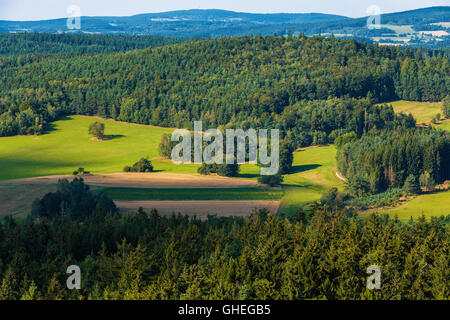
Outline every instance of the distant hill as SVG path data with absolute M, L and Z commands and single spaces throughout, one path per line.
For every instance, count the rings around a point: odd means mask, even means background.
M 67 19 L 19 22 L 11 21 L 0 21 L 0 32 L 29 32 L 64 33 L 68 32 L 140 35 L 151 35 L 185 37 L 215 37 L 219 35 L 238 35 L 247 34 L 249 29 L 268 25 L 287 24 L 296 24 L 315 23 L 350 19 L 343 16 L 316 13 L 288 14 L 261 14 L 243 13 L 221 10 L 188 10 L 184 11 L 175 11 L 159 13 L 142 14 L 126 17 L 82 17 L 81 30 L 69 30 L 66 25 Z
M 186 38 L 165 37 L 157 36 L 138 36 L 116 35 L 67 34 L 31 33 L 20 33 L 16 34 L 4 33 L 0 35 L 0 56 L 7 55 L 38 54 L 53 54 L 74 55 L 121 52 L 138 49 L 142 49 L 150 47 L 156 47 L 171 44 L 185 42 Z
M 152 35 L 169 37 L 204 38 L 210 37 L 215 38 L 225 36 L 286 34 L 290 31 L 294 34 L 302 33 L 309 35 L 335 36 L 342 38 L 357 38 L 389 45 L 404 45 L 438 47 L 450 47 L 450 6 L 443 7 L 432 7 L 396 13 L 385 14 L 381 15 L 381 28 L 371 29 L 367 27 L 367 17 L 353 19 L 342 16 L 317 13 L 279 14 L 260 14 L 244 13 L 221 10 L 197 10 L 175 11 L 159 13 L 142 14 L 126 17 L 81 17 L 81 30 L 68 30 L 65 19 L 20 22 L 10 21 L 0 21 L 0 32 L 76 33 L 99 34 Z
M 369 29 L 367 26 L 368 17 L 327 22 L 301 25 L 297 25 L 294 30 L 309 35 L 329 35 L 333 34 L 338 37 L 347 37 L 360 38 L 388 44 L 406 44 L 413 45 L 418 44 L 445 47 L 449 47 L 450 35 L 450 6 L 444 7 L 434 7 L 419 9 L 396 13 L 382 14 L 380 21 L 380 28 Z

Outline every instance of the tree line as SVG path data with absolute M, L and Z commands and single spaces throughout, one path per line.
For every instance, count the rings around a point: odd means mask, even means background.
M 119 52 L 161 46 L 169 44 L 180 43 L 187 40 L 181 38 L 154 36 L 135 36 L 113 35 L 75 34 L 25 33 L 0 33 L 0 55 L 16 56 L 17 61 L 21 66 L 25 62 L 24 55 L 33 55 L 42 54 L 47 55 L 51 54 L 62 55 L 78 55 Z
M 363 220 L 349 210 L 335 210 L 316 204 L 307 212 L 300 210 L 290 218 L 276 217 L 263 209 L 246 218 L 220 218 L 213 215 L 204 221 L 179 215 L 168 217 L 161 216 L 154 210 L 149 213 L 142 211 L 122 216 L 115 214 L 93 214 L 77 219 L 62 215 L 17 221 L 7 216 L 0 225 L 0 299 L 270 299 L 449 299 L 450 293 L 448 267 L 450 262 L 448 252 L 450 237 L 449 229 L 450 217 L 433 218 L 427 221 L 423 218 L 405 223 L 383 216 L 373 215 Z M 379 265 L 382 271 L 382 290 L 367 290 L 367 270 L 369 265 Z M 67 277 L 66 270 L 69 265 L 78 265 L 81 270 L 81 290 L 68 290 L 65 285 Z
M 363 193 L 378 193 L 391 188 L 402 188 L 409 177 L 408 184 L 421 180 L 424 187 L 433 186 L 446 180 L 450 179 L 450 141 L 448 137 L 448 132 L 427 128 L 399 128 L 392 130 L 372 131 L 358 140 L 351 139 L 338 150 L 337 161 L 339 171 L 349 180 L 349 184 Z

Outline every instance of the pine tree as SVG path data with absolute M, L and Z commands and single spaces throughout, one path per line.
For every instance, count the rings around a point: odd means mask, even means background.
M 412 175 L 409 175 L 405 181 L 403 188 L 404 192 L 409 195 L 419 194 L 420 192 L 420 186 L 418 180 L 416 176 L 411 174 Z

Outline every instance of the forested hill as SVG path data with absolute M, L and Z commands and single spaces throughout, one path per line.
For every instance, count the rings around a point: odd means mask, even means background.
M 370 125 L 380 126 L 379 120 L 394 121 L 393 116 L 365 116 L 369 109 L 371 102 L 390 101 L 397 98 L 421 101 L 440 101 L 448 94 L 450 67 L 448 58 L 440 56 L 426 57 L 426 53 L 402 48 L 381 47 L 350 40 L 298 37 L 257 36 L 203 40 L 120 53 L 73 57 L 32 56 L 0 57 L 0 136 L 42 131 L 44 124 L 64 114 L 98 115 L 131 122 L 175 127 L 189 127 L 193 120 L 203 120 L 207 126 L 229 125 L 247 127 L 279 127 L 285 131 L 298 130 L 301 135 L 307 135 L 300 144 L 310 144 L 313 140 L 325 142 L 338 130 L 361 132 Z M 367 101 L 350 100 L 368 97 Z
M 248 30 L 255 27 L 274 26 L 282 24 L 296 24 L 313 23 L 348 19 L 347 17 L 329 14 L 311 13 L 287 14 L 264 14 L 244 13 L 221 10 L 184 10 L 167 12 L 142 14 L 125 17 L 81 17 L 81 30 L 68 30 L 67 25 L 67 19 L 61 19 L 37 21 L 0 21 L 0 32 L 44 32 L 48 33 L 65 32 L 83 32 L 109 34 L 148 35 L 154 35 L 178 37 L 211 37 L 249 34 Z
M 263 14 L 243 13 L 221 10 L 191 10 L 144 14 L 125 17 L 81 17 L 80 29 L 70 30 L 67 25 L 67 19 L 61 19 L 37 21 L 0 21 L 0 33 L 11 32 L 79 33 L 143 35 L 153 35 L 174 37 L 199 38 L 214 38 L 230 36 L 257 35 L 286 35 L 290 32 L 296 34 L 331 36 L 333 33 L 336 37 L 349 38 L 399 45 L 445 48 L 449 46 L 450 38 L 450 30 L 449 26 L 450 6 L 439 6 L 381 15 L 380 28 L 367 28 L 368 17 L 352 18 L 336 15 L 314 13 L 292 14 Z
M 187 40 L 180 38 L 174 38 L 155 36 L 121 36 L 103 35 L 63 34 L 27 33 L 21 33 L 17 34 L 0 34 L 0 55 L 42 54 L 63 54 L 76 55 L 102 53 L 122 52 L 130 50 L 161 46 L 169 44 L 180 43 Z

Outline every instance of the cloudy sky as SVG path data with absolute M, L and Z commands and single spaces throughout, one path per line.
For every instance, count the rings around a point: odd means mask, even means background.
M 81 9 L 81 14 L 87 16 L 122 16 L 145 13 L 198 8 L 203 9 L 223 9 L 244 12 L 271 13 L 278 12 L 292 12 L 299 13 L 310 12 L 331 13 L 354 17 L 367 16 L 367 8 L 373 5 L 380 7 L 383 13 L 402 11 L 432 6 L 450 6 L 450 0 L 312 0 L 211 0 L 166 0 L 162 1 L 148 0 L 31 0 L 0 0 L 0 20 L 37 20 L 67 17 L 67 8 L 71 5 L 78 5 Z

